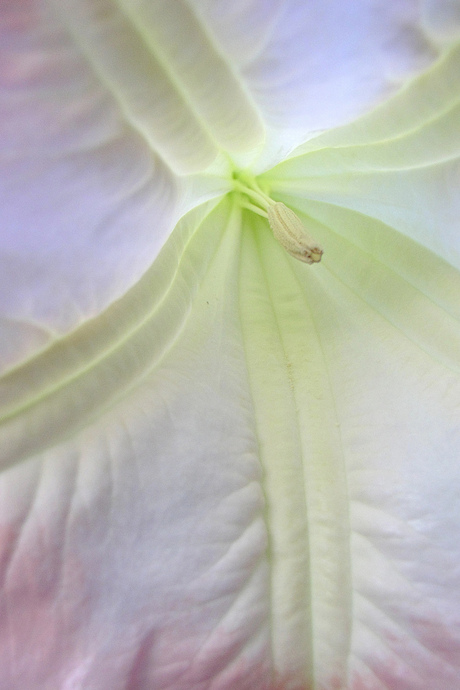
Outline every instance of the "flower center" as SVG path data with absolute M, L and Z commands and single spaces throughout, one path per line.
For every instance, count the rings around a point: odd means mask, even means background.
M 244 174 L 240 174 L 234 177 L 234 189 L 242 194 L 241 206 L 257 214 L 267 218 L 274 236 L 289 254 L 299 260 L 309 264 L 320 262 L 324 250 L 311 236 L 298 216 L 282 202 L 276 202 L 267 195 L 260 187 L 255 178 Z

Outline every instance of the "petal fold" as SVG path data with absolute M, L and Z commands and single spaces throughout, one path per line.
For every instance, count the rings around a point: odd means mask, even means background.
M 291 0 L 237 0 L 229 7 L 225 0 L 194 0 L 193 5 L 211 31 L 258 106 L 267 128 L 267 150 L 261 152 L 253 164 L 261 173 L 283 158 L 296 146 L 323 131 L 350 121 L 373 107 L 430 64 L 445 46 L 437 46 L 424 22 L 423 8 L 420 3 L 410 1 L 394 2 L 357 0 L 352 6 L 336 0 L 325 3 L 319 0 L 302 3 Z
M 0 149 L 0 207 L 1 211 L 0 280 L 2 331 L 0 371 L 6 370 L 49 345 L 99 313 L 128 290 L 150 266 L 183 212 L 229 189 L 229 154 L 240 167 L 252 163 L 255 171 L 266 171 L 302 142 L 329 127 L 344 123 L 379 102 L 436 57 L 446 41 L 438 47 L 427 39 L 430 12 L 407 0 L 402 3 L 358 3 L 352 11 L 336 1 L 326 10 L 320 2 L 301 7 L 297 1 L 240 0 L 229 8 L 225 3 L 204 1 L 167 3 L 163 0 L 112 3 L 105 0 L 25 0 L 4 3 L 0 11 L 1 52 Z
M 348 209 L 378 220 L 418 242 L 444 258 L 458 268 L 460 264 L 460 244 L 457 219 L 460 211 L 458 188 L 460 169 L 460 138 L 458 124 L 460 112 L 460 47 L 458 43 L 425 74 L 416 79 L 403 90 L 383 105 L 354 123 L 321 136 L 295 151 L 291 158 L 268 173 L 266 179 L 274 190 Z
M 258 688 L 305 690 L 313 685 L 325 690 L 345 681 L 350 688 L 369 687 L 431 690 L 435 682 L 454 688 L 460 679 L 458 481 L 460 377 L 452 367 L 452 345 L 443 333 L 432 335 L 420 316 L 429 298 L 430 319 L 440 324 L 445 313 L 451 336 L 459 337 L 459 322 L 452 319 L 451 267 L 409 239 L 399 251 L 401 273 L 380 266 L 369 254 L 380 233 L 391 254 L 398 240 L 379 225 L 363 225 L 361 243 L 344 252 L 345 238 L 313 269 L 290 258 L 273 238 L 266 222 L 238 209 L 229 200 L 192 211 L 182 220 L 149 273 L 120 302 L 52 350 L 12 372 L 0 398 L 9 402 L 1 429 L 10 465 L 1 475 L 4 566 L 1 593 L 4 610 L 2 682 L 9 687 L 51 688 L 75 681 L 98 690 L 138 690 L 150 684 L 163 690 Z M 437 278 L 429 291 L 423 274 L 430 260 Z M 317 224 L 332 247 L 336 229 Z M 25 667 L 21 649 L 33 650 Z M 25 395 L 24 378 L 32 383 Z M 349 219 L 350 234 L 357 215 Z
M 165 2 L 21 2 L 0 9 L 7 64 L 0 138 L 5 226 L 0 251 L 4 375 L 0 378 L 0 686 L 13 690 L 146 690 L 333 690 L 428 690 L 460 687 L 459 347 L 460 343 L 458 249 L 458 47 L 452 46 L 428 72 L 361 120 L 313 138 L 313 134 L 367 109 L 432 60 L 439 50 L 426 28 L 436 24 L 442 51 L 451 40 L 426 3 L 358 3 L 353 11 L 340 4 L 273 2 L 204 0 L 176 4 L 181 16 L 173 18 Z M 243 129 L 241 161 L 255 160 L 262 171 L 305 139 L 288 160 L 265 174 L 260 182 L 298 213 L 325 248 L 324 261 L 311 268 L 290 258 L 273 237 L 266 222 L 239 207 L 234 194 L 212 201 L 229 187 L 222 145 L 238 148 L 236 127 Z M 186 17 L 194 40 L 175 55 L 163 35 L 184 35 Z M 208 94 L 204 85 L 210 65 L 218 76 Z M 333 112 L 341 86 L 350 97 Z M 260 143 L 261 126 L 271 143 Z

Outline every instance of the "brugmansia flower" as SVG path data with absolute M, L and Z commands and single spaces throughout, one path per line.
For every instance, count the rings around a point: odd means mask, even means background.
M 7 690 L 452 690 L 460 689 L 460 476 L 459 281 L 460 85 L 459 6 L 456 0 L 356 0 L 4 0 L 0 8 L 1 87 L 0 396 L 1 499 L 0 504 L 0 688 Z

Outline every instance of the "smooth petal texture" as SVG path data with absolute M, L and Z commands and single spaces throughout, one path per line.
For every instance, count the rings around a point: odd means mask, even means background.
M 265 222 L 240 211 L 227 200 L 218 206 L 196 209 L 181 222 L 150 271 L 132 291 L 91 324 L 3 380 L 1 508 L 2 558 L 0 634 L 0 684 L 10 689 L 161 690 L 298 690 L 348 688 L 355 690 L 427 690 L 460 687 L 460 600 L 459 427 L 460 379 L 450 340 L 443 332 L 428 333 L 420 314 L 428 303 L 431 321 L 451 324 L 450 336 L 460 338 L 460 326 L 445 309 L 460 281 L 445 262 L 402 237 L 398 250 L 412 268 L 411 282 L 396 267 L 386 268 L 361 245 L 346 253 L 340 244 L 314 270 L 289 258 L 273 238 Z M 363 235 L 383 236 L 390 247 L 398 243 L 397 234 L 368 219 L 358 228 Z M 380 303 L 397 298 L 405 330 L 388 318 Z M 442 279 L 433 284 L 424 270 L 429 259 L 434 273 Z M 324 230 L 323 243 L 334 236 Z
M 223 0 L 194 0 L 193 5 L 217 38 L 219 44 L 239 73 L 263 115 L 268 134 L 269 157 L 263 152 L 255 165 L 259 172 L 277 162 L 275 157 L 282 158 L 299 142 L 310 138 L 319 132 L 349 121 L 394 92 L 403 82 L 428 65 L 438 55 L 438 48 L 431 34 L 431 14 L 425 8 L 425 3 L 409 0 L 386 2 L 359 0 L 350 4 L 339 0 L 299 2 L 295 0 L 237 0 L 230 4 Z
M 0 200 L 1 216 L 0 275 L 1 315 L 0 368 L 4 369 L 32 354 L 102 310 L 137 281 L 151 263 L 180 216 L 181 183 L 129 118 L 62 21 L 61 16 L 52 3 L 24 0 L 4 3 L 0 10 L 2 91 L 0 105 Z M 222 189 L 222 181 L 208 177 L 206 191 L 195 191 L 194 201 Z
M 232 3 L 147 0 L 111 2 L 104 0 L 5 0 L 0 9 L 0 226 L 0 301 L 1 307 L 0 370 L 4 371 L 46 347 L 122 296 L 145 272 L 184 211 L 229 189 L 229 154 L 241 165 L 256 161 L 257 170 L 266 170 L 313 133 L 347 121 L 382 99 L 438 55 L 437 43 L 429 40 L 432 12 L 416 1 L 355 3 L 352 8 L 341 3 L 248 0 Z M 206 175 L 191 174 L 206 169 Z
M 82 54 L 46 4 L 23 0 L 3 3 L 0 14 L 2 63 L 1 134 L 1 216 L 0 285 L 2 321 L 0 350 L 2 368 L 36 350 L 103 309 L 109 301 L 122 294 L 143 272 L 169 231 L 177 194 L 176 183 L 165 166 L 124 119 L 114 100 L 96 77 Z
M 334 130 L 309 142 L 292 153 L 292 158 L 276 167 L 266 175 L 267 182 L 272 181 L 273 190 L 328 204 L 320 213 L 322 221 L 327 223 L 327 214 L 339 211 L 330 206 L 352 209 L 364 215 L 376 218 L 434 251 L 458 268 L 460 264 L 460 235 L 458 231 L 460 166 L 460 45 L 456 45 L 425 74 L 414 81 L 392 99 L 366 116 L 345 127 Z M 313 215 L 322 204 L 314 203 L 301 206 Z
M 296 209 L 326 249 L 324 264 L 310 268 L 291 260 L 273 238 L 265 222 L 239 209 L 237 197 L 196 205 L 226 187 L 219 161 L 204 175 L 178 181 L 172 162 L 199 167 L 202 153 L 175 151 L 172 136 L 156 159 L 168 182 L 156 191 L 167 209 L 152 224 L 151 247 L 142 260 L 156 256 L 172 221 L 191 206 L 150 268 L 129 291 L 139 268 L 120 268 L 117 241 L 105 281 L 82 286 L 75 317 L 65 311 L 66 297 L 52 295 L 41 266 L 47 318 L 35 317 L 33 293 L 23 293 L 29 316 L 6 333 L 13 360 L 30 357 L 0 380 L 1 495 L 0 508 L 0 685 L 12 690 L 235 690 L 428 690 L 460 687 L 459 342 L 459 274 L 452 265 L 458 244 L 451 220 L 458 207 L 455 81 L 445 80 L 456 75 L 455 50 L 407 93 L 361 122 L 312 141 L 264 178 L 276 196 Z M 95 17 L 83 27 L 70 12 L 63 20 L 77 39 L 83 60 L 101 78 L 139 149 L 153 155 L 156 116 L 131 90 L 128 60 L 110 74 L 114 58 L 106 26 L 120 24 L 119 5 L 79 4 Z M 211 130 L 201 124 L 220 104 L 193 90 L 184 105 L 199 112 L 197 136 Z M 122 15 L 128 24 L 121 48 L 136 47 L 128 34 L 147 6 L 138 2 Z M 128 193 L 120 205 L 107 230 L 123 233 L 118 219 L 140 206 Z M 54 171 L 60 145 L 49 154 L 55 131 L 32 160 L 46 160 Z M 222 120 L 210 138 L 232 137 L 232 123 Z M 55 233 L 67 216 L 65 202 L 59 214 L 46 216 Z M 21 160 L 19 137 L 4 161 Z M 73 272 L 69 262 L 66 285 L 93 273 Z M 86 166 L 71 176 L 87 190 Z M 130 250 L 137 256 L 142 243 L 134 232 Z M 254 90 L 247 85 L 248 100 L 263 109 Z M 23 208 L 28 209 L 30 184 L 23 184 Z M 26 6 L 9 5 L 16 22 Z M 73 183 L 65 186 L 80 211 Z M 97 244 L 91 222 L 86 236 Z M 169 76 L 152 87 L 170 85 Z M 63 202 L 56 186 L 55 206 Z M 93 293 L 90 311 L 83 301 Z M 397 127 L 387 123 L 399 113 Z
M 423 5 L 423 25 L 433 40 L 440 44 L 448 44 L 458 40 L 460 33 L 460 6 L 457 0 L 424 0 Z

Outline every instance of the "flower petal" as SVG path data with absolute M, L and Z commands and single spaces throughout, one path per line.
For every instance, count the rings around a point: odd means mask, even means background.
M 51 7 L 33 0 L 4 3 L 0 11 L 2 58 L 2 92 L 0 127 L 0 200 L 2 230 L 0 251 L 1 337 L 1 369 L 23 358 L 103 309 L 137 280 L 155 256 L 171 228 L 177 204 L 177 183 L 162 161 L 146 147 L 140 136 L 124 119 L 114 100 L 97 79 L 76 45 L 53 14 Z
M 250 0 L 233 3 L 153 0 L 115 3 L 105 0 L 24 0 L 4 2 L 0 10 L 1 65 L 0 146 L 0 280 L 1 310 L 0 371 L 11 368 L 97 314 L 131 287 L 146 271 L 183 212 L 228 189 L 229 153 L 241 165 L 257 160 L 257 169 L 266 170 L 312 133 L 350 119 L 388 95 L 410 75 L 424 67 L 438 52 L 422 33 L 431 25 L 432 10 L 421 13 L 413 3 L 359 2 L 351 9 L 340 3 L 308 3 Z M 201 176 L 187 175 L 207 169 Z
M 317 133 L 348 122 L 386 98 L 408 79 L 429 65 L 440 51 L 430 33 L 430 13 L 411 0 L 394 2 L 358 0 L 351 5 L 340 0 L 311 0 L 307 3 L 289 0 L 236 0 L 230 4 L 223 0 L 194 0 L 193 4 L 244 83 L 261 112 L 267 128 L 268 151 L 262 152 L 256 164 L 261 171 L 273 166 L 294 147 Z
M 453 275 L 448 264 L 431 254 L 436 284 L 425 274 L 426 255 L 409 238 L 399 250 L 402 264 L 412 267 L 412 280 L 370 258 L 364 245 L 344 253 L 344 240 L 314 269 L 292 260 L 276 242 L 265 222 L 224 203 L 195 210 L 183 219 L 152 268 L 130 292 L 103 315 L 3 380 L 3 461 L 1 515 L 4 548 L 1 683 L 11 689 L 80 686 L 102 690 L 137 690 L 151 686 L 164 690 L 308 688 L 313 679 L 321 690 L 349 681 L 349 688 L 432 690 L 434 683 L 453 688 L 460 682 L 459 590 L 460 525 L 458 483 L 460 376 L 452 370 L 452 344 L 441 334 L 431 336 L 420 316 L 426 304 L 435 323 L 446 322 L 458 339 L 460 327 L 446 311 Z M 391 321 L 385 310 L 399 293 L 399 321 Z M 361 234 L 385 235 L 385 228 L 376 222 Z M 334 245 L 335 226 L 325 233 Z
M 312 140 L 294 152 L 292 158 L 269 172 L 266 177 L 279 192 L 351 209 L 383 222 L 442 256 L 455 266 L 460 267 L 460 236 L 458 232 L 460 164 L 460 44 L 457 44 L 425 74 L 416 79 L 403 91 L 362 119 Z
M 62 20 L 62 12 L 67 11 L 67 23 L 83 18 L 84 3 L 73 10 L 61 3 L 59 12 L 51 2 L 23 1 L 3 4 L 0 13 L 2 94 L 0 120 L 0 205 L 1 211 L 0 272 L 1 315 L 0 370 L 8 368 L 46 346 L 107 307 L 137 281 L 152 262 L 183 211 L 184 203 L 191 206 L 229 186 L 218 178 L 208 178 L 195 186 L 184 202 L 184 186 L 161 157 L 162 149 L 151 140 L 153 135 L 166 145 L 166 123 L 170 128 L 171 141 L 187 156 L 201 156 L 205 148 L 190 130 L 188 111 L 174 124 L 174 104 L 159 98 L 160 113 L 151 111 L 148 132 L 125 109 L 117 91 L 98 70 Z M 114 70 L 133 45 L 119 45 L 113 35 L 115 51 L 103 55 Z M 96 19 L 103 23 L 104 3 L 90 3 L 96 16 L 88 31 L 101 31 Z M 126 59 L 125 70 L 120 76 L 136 85 L 132 61 Z M 152 67 L 152 90 L 163 88 Z M 178 127 L 188 144 L 189 155 L 180 143 Z M 108 11 L 107 27 L 113 28 L 115 20 Z M 145 108 L 156 94 L 147 93 L 144 100 Z M 213 154 L 198 166 L 208 165 L 217 148 L 212 144 Z M 139 80 L 146 65 L 140 60 Z M 130 93 L 121 95 L 130 102 Z

